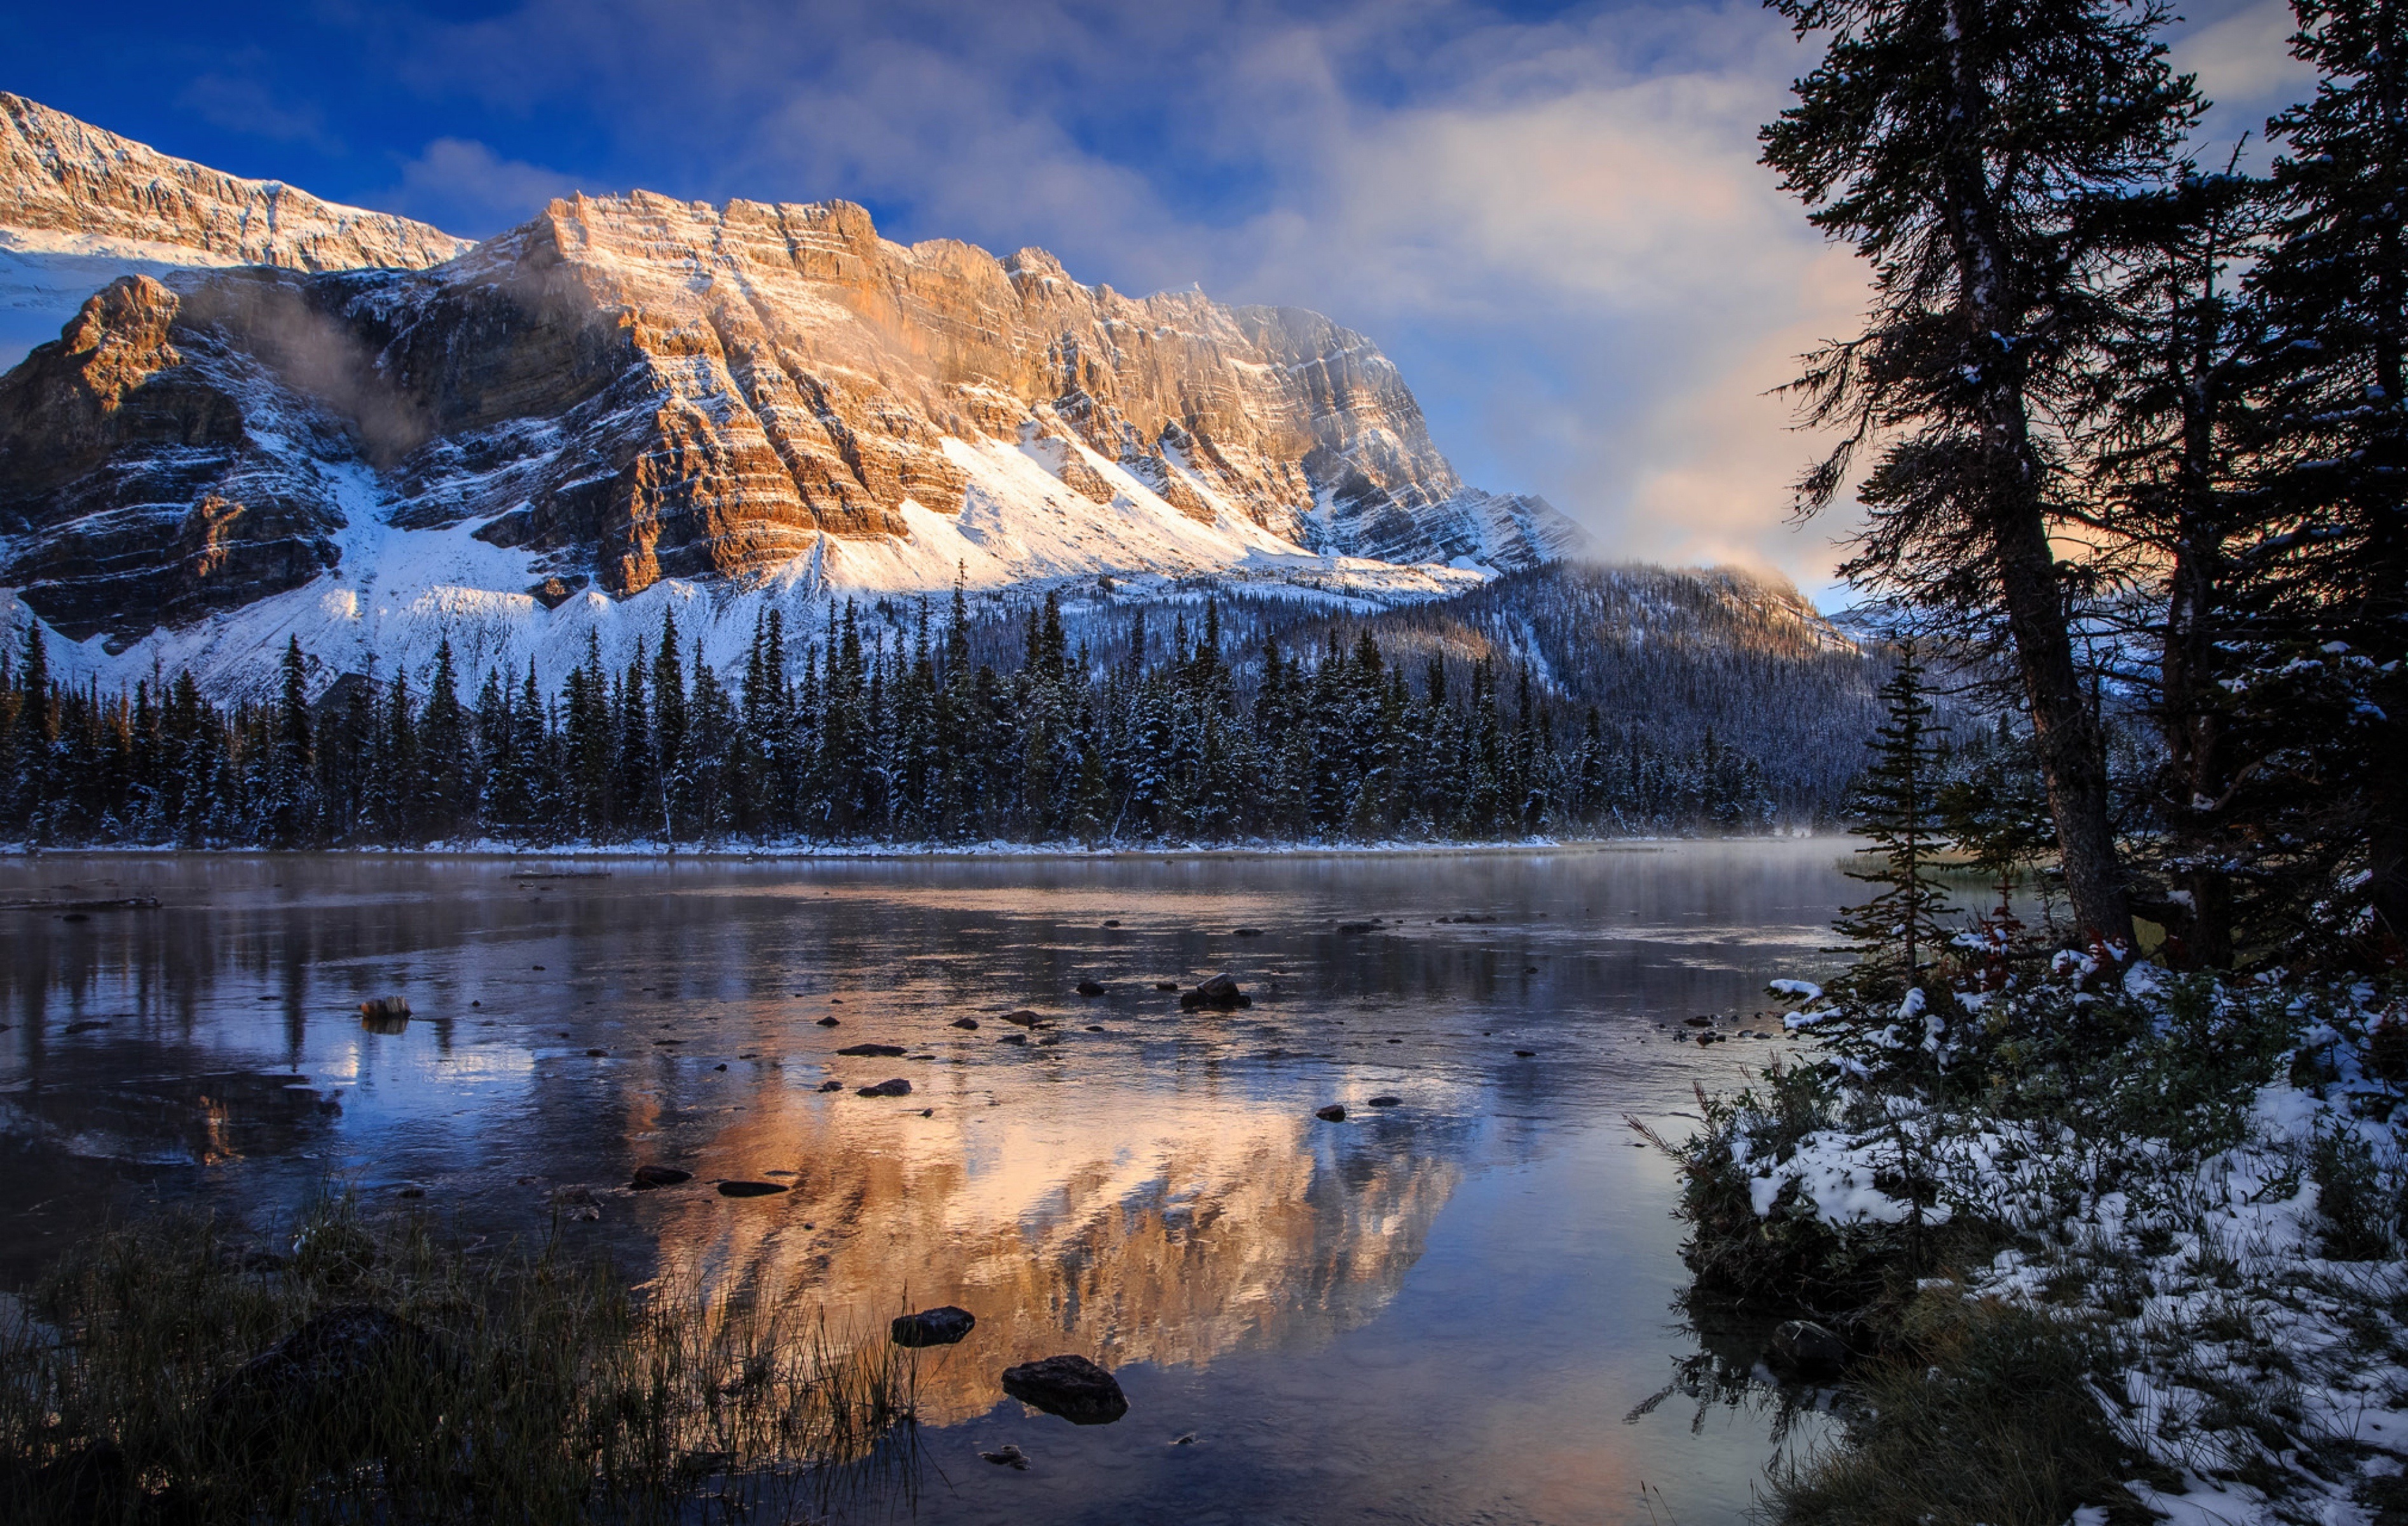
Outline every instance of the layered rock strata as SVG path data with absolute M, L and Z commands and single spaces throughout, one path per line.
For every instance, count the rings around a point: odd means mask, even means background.
M 70 250 L 107 241 L 139 247 L 180 264 L 267 265 L 311 271 L 365 267 L 423 267 L 457 256 L 471 244 L 401 216 L 332 204 L 277 181 L 245 180 L 165 154 L 20 96 L 0 91 L 0 227 L 23 235 L 52 235 L 57 248 Z
M 155 629 L 298 588 L 342 564 L 364 516 L 393 530 L 457 533 L 513 555 L 510 594 L 554 607 L 585 586 L 627 598 L 667 578 L 743 586 L 797 574 L 867 590 L 941 587 L 960 567 L 989 583 L 1103 572 L 1189 573 L 1331 556 L 1510 570 L 1565 554 L 1577 533 L 1542 500 L 1467 490 L 1429 439 L 1417 405 L 1392 364 L 1363 338 L 1301 309 L 1224 307 L 1190 292 L 1139 298 L 1074 281 L 1041 250 L 998 258 L 957 241 L 895 244 L 851 203 L 708 205 L 641 194 L 557 200 L 529 223 L 428 269 L 247 268 L 121 279 L 0 382 L 0 577 L 63 633 L 127 643 Z M 249 237 L 247 223 L 220 227 L 191 174 L 144 199 L 58 151 L 31 167 L 18 151 L 0 213 L 115 227 L 136 214 L 200 239 Z M 441 236 L 343 223 L 352 239 L 256 244 L 261 260 L 281 250 L 420 264 L 442 252 Z

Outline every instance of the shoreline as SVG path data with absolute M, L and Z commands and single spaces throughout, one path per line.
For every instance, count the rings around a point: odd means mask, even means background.
M 305 857 L 409 859 L 451 859 L 523 863 L 618 861 L 652 864 L 688 859 L 720 862 L 1015 861 L 1027 860 L 1113 862 L 1292 858 L 1442 857 L 1662 852 L 1682 843 L 1845 841 L 1842 832 L 1776 832 L 1707 837 L 1638 837 L 1598 839 L 1534 839 L 1505 842 L 1266 843 L 1208 847 L 1189 845 L 1082 848 L 1057 844 L 1020 844 L 993 841 L 960 845 L 929 843 L 723 846 L 590 844 L 525 849 L 485 841 L 457 846 L 278 848 L 249 847 L 198 848 L 132 844 L 40 847 L 0 843 L 0 862 L 60 857 L 257 858 Z

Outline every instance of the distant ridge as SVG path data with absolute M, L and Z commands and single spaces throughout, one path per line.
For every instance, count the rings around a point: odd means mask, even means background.
M 614 651 L 659 626 L 664 600 L 712 655 L 740 652 L 753 619 L 777 607 L 797 626 L 835 598 L 1036 590 L 1102 581 L 1140 601 L 1198 577 L 1360 610 L 1447 597 L 1579 550 L 1584 535 L 1542 498 L 1467 487 L 1437 448 L 1398 368 L 1366 338 L 1301 308 L 1221 306 L 1192 291 L 1137 297 L 1075 281 L 1041 249 L 998 256 L 954 239 L 897 244 L 851 202 L 696 204 L 645 193 L 557 199 L 527 223 L 473 248 L 426 226 L 206 170 L 9 95 L 0 119 L 0 274 L 54 305 L 79 276 L 103 279 L 0 382 L 0 616 L 36 615 L 99 666 L 189 665 L 218 691 L 245 684 L 295 637 L 333 673 L 418 667 L 447 640 L 467 662 L 565 668 L 595 636 Z
M 0 225 L 20 236 L 52 234 L 66 252 L 90 252 L 102 241 L 202 256 L 180 264 L 265 265 L 313 271 L 371 267 L 420 268 L 452 259 L 472 243 L 401 216 L 330 203 L 278 181 L 241 179 L 164 153 L 13 94 L 0 93 Z

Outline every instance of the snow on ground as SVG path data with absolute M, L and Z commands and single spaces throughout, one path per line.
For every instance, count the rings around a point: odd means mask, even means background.
M 1972 1107 L 1940 1108 L 1908 1097 L 1884 1096 L 1881 1122 L 1820 1129 L 1777 1151 L 1756 1148 L 1743 1123 L 1732 1147 L 1758 1216 L 1804 1208 L 1834 1230 L 1904 1222 L 1917 1209 L 1874 1184 L 1897 1181 L 1908 1157 L 1938 1185 L 1937 1202 L 1919 1210 L 1926 1225 L 1966 1214 L 2015 1233 L 2019 1242 L 1960 1279 L 1966 1299 L 2000 1298 L 2065 1320 L 2113 1332 L 2124 1369 L 2097 1393 L 2108 1419 L 2128 1443 L 2184 1480 L 2178 1493 L 2136 1481 L 2128 1486 L 2141 1501 L 2179 1526 L 2354 1526 L 2370 1519 L 2351 1495 L 2364 1478 L 2397 1473 L 2408 1446 L 2408 1264 L 2396 1253 L 2372 1260 L 2334 1260 L 2313 1161 L 2335 1138 L 2358 1141 L 2381 1181 L 2398 1185 L 2403 1163 L 2397 1135 L 2379 1116 L 2396 1094 L 2367 1073 L 2330 1022 L 2306 1027 L 2304 1049 L 2329 1068 L 2321 1080 L 2258 1088 L 2237 1144 L 2200 1159 L 2154 1138 L 2075 1138 L 2053 1126 L 2009 1122 Z M 2350 996 L 2340 1021 L 2362 1035 L 2386 1021 L 2364 986 Z M 1817 987 L 1781 981 L 1776 993 L 1801 1003 L 1821 1000 Z M 2142 966 L 2127 992 L 2155 998 L 2151 969 Z

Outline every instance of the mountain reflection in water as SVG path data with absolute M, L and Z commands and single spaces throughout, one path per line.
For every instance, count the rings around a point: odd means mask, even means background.
M 1675 1045 L 1666 1028 L 1695 1013 L 1756 1013 L 1767 977 L 1814 970 L 1842 880 L 1839 842 L 1783 842 L 1452 856 L 775 863 L 123 855 L 0 860 L 0 901 L 156 895 L 157 911 L 1 914 L 0 1286 L 19 1285 L 98 1222 L 185 1202 L 265 1223 L 331 1178 L 380 1206 L 402 1192 L 465 1238 L 557 1235 L 642 1277 L 697 1278 L 873 1340 L 904 1309 L 959 1303 L 979 1318 L 968 1340 L 922 1356 L 923 1441 L 945 1483 L 915 1506 L 926 1519 L 1314 1519 L 1645 1520 L 1636 1479 L 1665 1489 L 1684 1523 L 1740 1519 L 1770 1447 L 1765 1421 L 1737 1409 L 1692 1431 L 1664 1405 L 1633 1416 L 1689 1350 L 1667 1309 L 1680 1280 L 1670 1169 L 1629 1144 L 1626 1112 L 1677 1129 L 1694 1081 L 1724 1086 L 1772 1044 Z M 1116 1368 L 1133 1406 L 1120 1424 L 1082 1429 L 1025 1412 L 996 1387 L 1003 1366 L 1065 1351 Z M 1243 1012 L 1182 1013 L 1171 991 L 1226 969 L 1255 999 Z M 359 1002 L 405 996 L 416 1015 L 398 1033 L 366 1031 Z M 638 1193 L 626 1185 L 645 1163 L 692 1171 L 692 1182 Z M 1012 1443 L 1033 1459 L 1026 1471 L 988 1467 L 969 1450 Z M 718 1179 L 778 1182 L 785 1193 L 727 1199 Z M 854 1095 L 893 1076 L 912 1083 L 906 1098 Z M 842 1057 L 861 1043 L 899 1046 L 902 1057 Z

